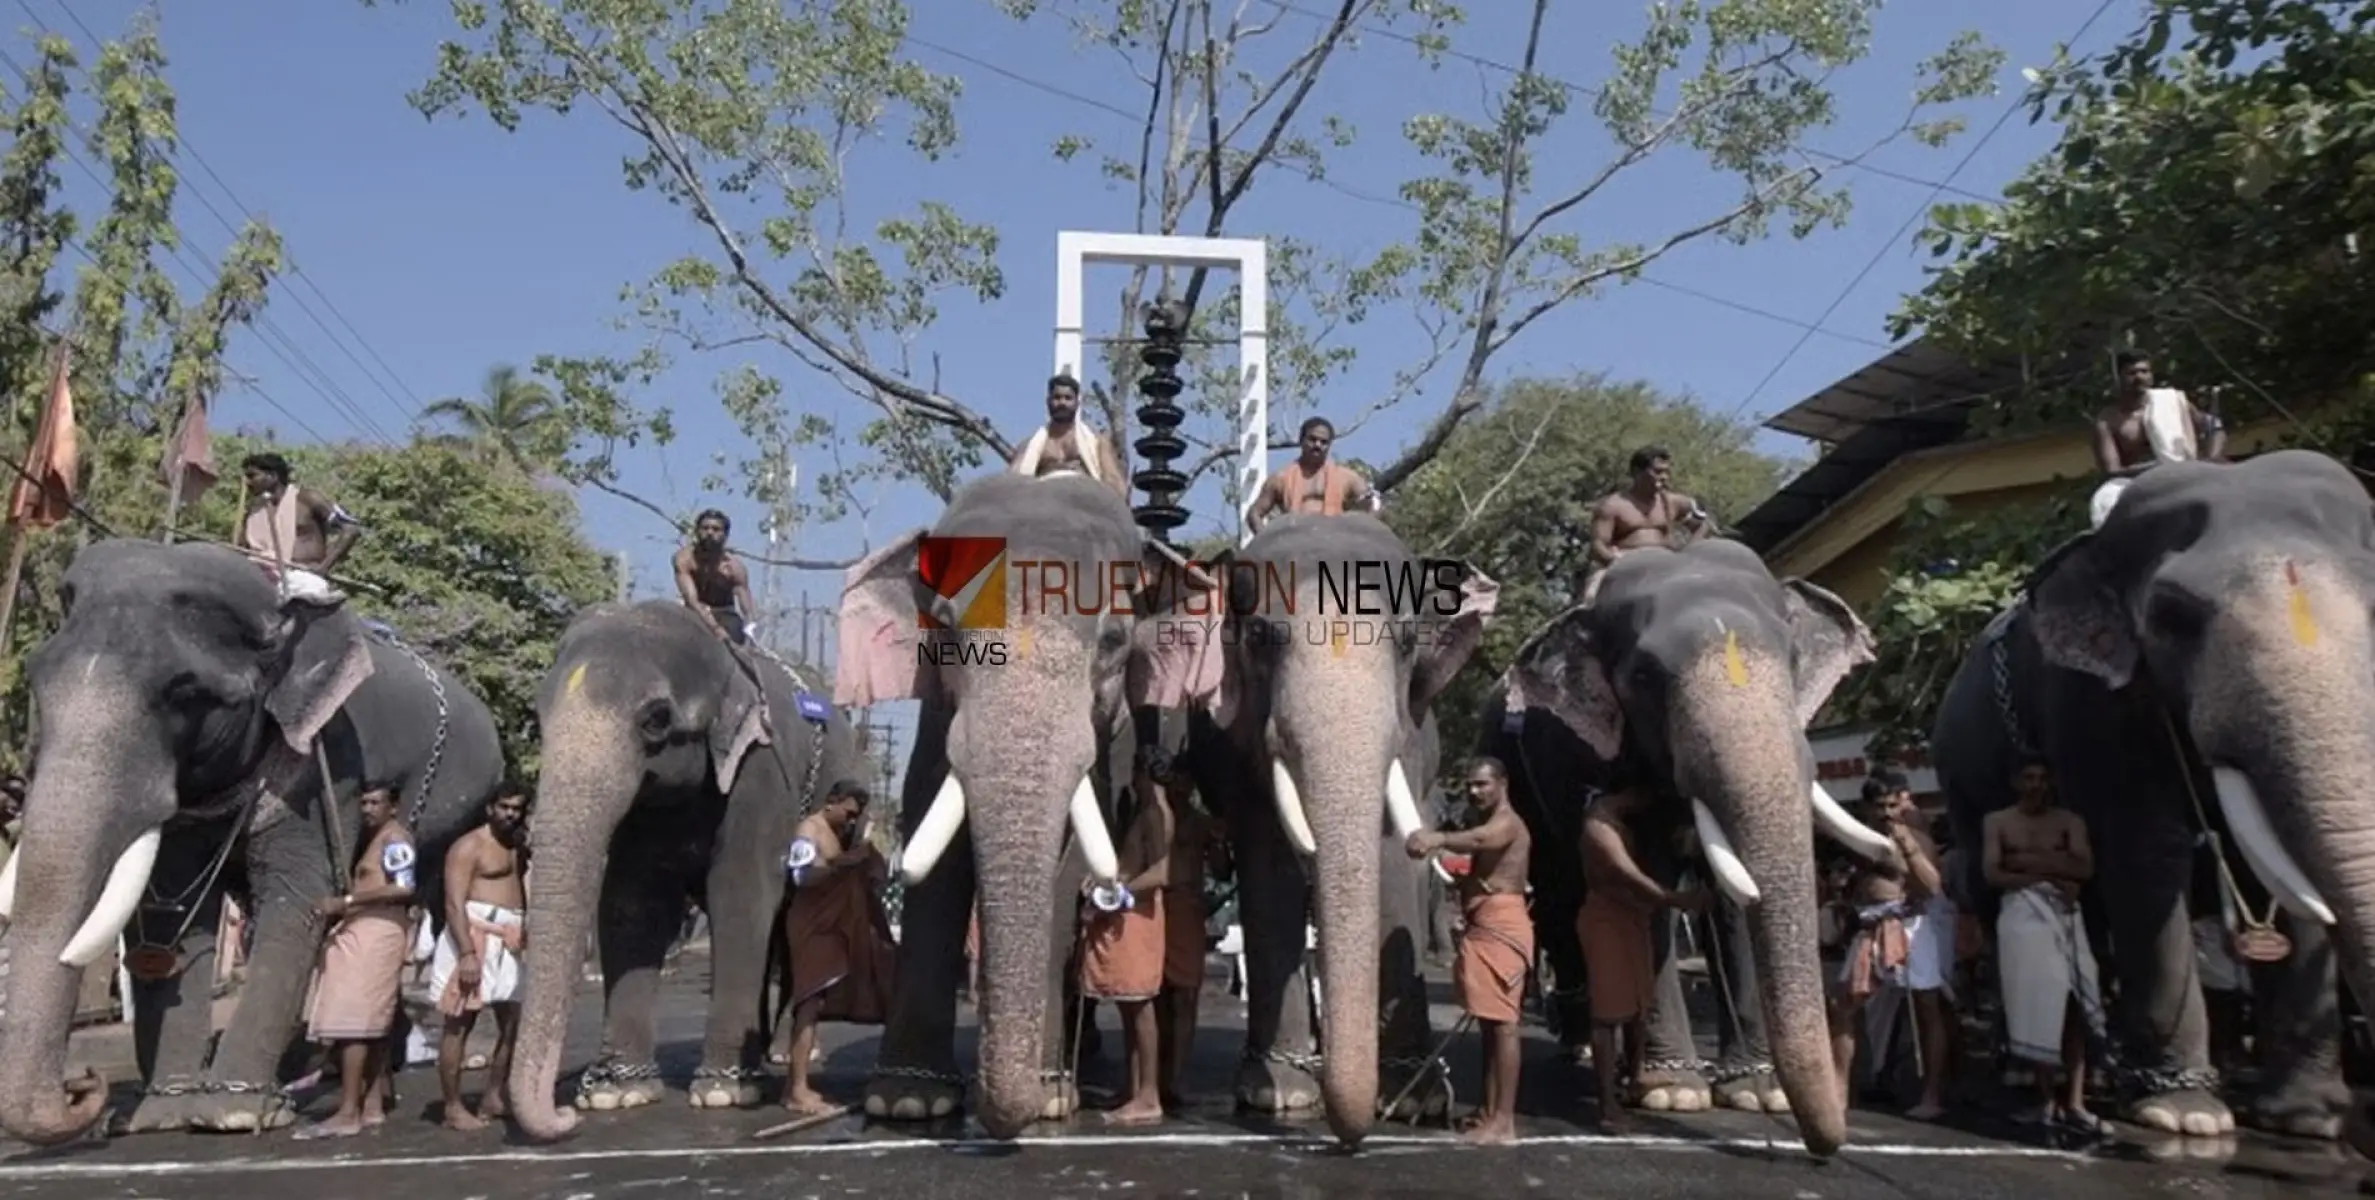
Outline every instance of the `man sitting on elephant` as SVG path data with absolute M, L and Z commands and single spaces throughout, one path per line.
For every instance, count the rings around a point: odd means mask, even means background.
M 242 464 L 250 505 L 234 539 L 234 545 L 265 564 L 267 574 L 280 583 L 282 593 L 330 602 L 339 596 L 324 578 L 349 551 L 361 532 L 361 524 L 343 509 L 316 492 L 293 485 L 291 467 L 283 456 L 270 451 L 247 455 Z
M 725 549 L 731 521 L 721 510 L 709 509 L 696 516 L 693 542 L 678 549 L 672 561 L 681 600 L 718 636 L 735 646 L 750 644 L 749 619 L 753 609 L 746 568 Z
M 1693 498 L 1669 490 L 1673 456 L 1665 446 L 1652 444 L 1637 449 L 1630 458 L 1631 482 L 1627 488 L 1616 490 L 1602 498 L 1594 509 L 1586 578 L 1577 590 L 1577 605 L 1589 605 L 1597 593 L 1599 582 L 1607 569 L 1621 554 L 1648 547 L 1670 547 L 1669 531 L 1679 525 L 1695 532 L 1708 528 L 1708 516 Z
M 1009 465 L 1010 472 L 1035 478 L 1059 472 L 1079 472 L 1097 480 L 1127 499 L 1127 482 L 1122 473 L 1118 452 L 1104 434 L 1079 420 L 1080 384 L 1068 374 L 1057 374 L 1048 381 L 1046 401 L 1048 420 L 1017 450 Z
M 2136 474 L 2164 462 L 2200 459 L 2224 462 L 2226 434 L 2217 416 L 2202 411 L 2179 389 L 2155 387 L 2151 358 L 2139 352 L 2125 351 L 2115 357 L 2119 388 L 2114 401 L 2099 412 L 2094 423 L 2094 454 L 2098 467 L 2107 478 L 2094 494 L 2090 513 L 2093 526 L 2099 527 Z
M 1381 507 L 1379 495 L 1358 472 L 1329 460 L 1329 451 L 1337 434 L 1328 420 L 1315 416 L 1306 420 L 1299 429 L 1299 457 L 1265 481 L 1246 517 L 1249 528 L 1257 533 L 1274 513 L 1314 513 L 1338 515 L 1350 510 L 1376 511 Z

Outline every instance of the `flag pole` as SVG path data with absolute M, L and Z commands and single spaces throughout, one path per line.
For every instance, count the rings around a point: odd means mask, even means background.
M 169 484 L 169 493 L 162 541 L 170 545 L 176 540 L 178 521 L 183 502 L 183 492 L 189 464 L 179 450 L 190 416 L 191 407 L 199 402 L 196 388 L 194 384 L 187 397 L 180 418 L 169 435 L 172 440 L 174 468 Z
M 24 522 L 9 519 L 10 550 L 5 572 L 5 583 L 0 585 L 0 656 L 7 652 L 13 639 L 13 623 L 21 580 L 22 567 L 29 543 L 29 530 Z M 66 370 L 70 338 L 62 335 L 56 342 L 49 388 L 54 389 Z M 23 488 L 34 481 L 21 478 L 13 486 Z

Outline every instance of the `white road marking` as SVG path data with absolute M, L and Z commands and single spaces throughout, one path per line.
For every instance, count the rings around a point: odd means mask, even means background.
M 960 1140 L 913 1139 L 800 1144 L 598 1150 L 525 1150 L 456 1154 L 314 1159 L 240 1158 L 207 1161 L 0 1163 L 0 1180 L 147 1178 L 182 1175 L 224 1175 L 502 1164 L 571 1164 L 605 1162 L 719 1160 L 878 1155 L 935 1151 L 963 1154 L 1014 1147 L 1018 1149 L 1173 1148 L 1267 1147 L 1314 1150 L 1331 1149 L 1337 1144 L 1330 1138 L 1233 1133 L 1026 1136 L 1009 1143 L 984 1138 Z M 1521 1137 L 1519 1147 L 1709 1151 L 1764 1150 L 1797 1157 L 1805 1153 L 1795 1138 L 1688 1138 L 1664 1136 L 1575 1134 Z M 1947 1146 L 1876 1142 L 1845 1147 L 1844 1156 L 1962 1159 L 2033 1159 L 2085 1162 L 2091 1156 L 2071 1151 L 2016 1145 Z M 1458 1149 L 1460 1144 L 1453 1136 L 1380 1135 L 1364 1139 L 1363 1147 Z

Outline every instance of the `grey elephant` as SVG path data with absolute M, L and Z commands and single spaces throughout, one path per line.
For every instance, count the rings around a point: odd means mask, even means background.
M 360 828 L 359 794 L 390 787 L 419 848 L 421 894 L 438 895 L 444 849 L 477 815 L 502 776 L 501 749 L 489 710 L 459 681 L 333 603 L 280 595 L 253 561 L 220 546 L 107 539 L 80 551 L 59 584 L 64 623 L 26 662 L 42 729 L 19 849 L 0 870 L 0 913 L 7 917 L 13 972 L 0 1032 L 0 1129 L 37 1144 L 74 1139 L 101 1115 L 105 1089 L 92 1081 L 61 1088 L 71 1015 L 82 971 L 129 933 L 136 1048 L 147 1087 L 120 1129 L 266 1129 L 295 1119 L 276 1074 L 298 1020 L 322 931 L 314 906 L 342 890 Z M 245 876 L 255 934 L 249 973 L 235 1016 L 210 1055 L 214 939 L 227 867 Z
M 786 857 L 798 822 L 838 780 L 862 770 L 862 755 L 846 717 L 828 702 L 822 681 L 800 677 L 771 655 L 733 651 L 680 602 L 657 601 L 589 607 L 566 628 L 537 700 L 544 765 L 531 815 L 536 872 L 525 919 L 538 948 L 526 956 L 524 1004 L 509 1084 L 512 1116 L 525 1134 L 540 1141 L 561 1137 L 576 1125 L 576 1113 L 553 1103 L 559 1060 L 589 924 L 596 938 L 605 989 L 602 1055 L 580 1075 L 576 1105 L 599 1110 L 638 1106 L 658 1099 L 663 1088 L 653 1058 L 659 973 L 692 897 L 709 916 L 712 968 L 704 1052 L 689 1093 L 694 1107 L 723 1108 L 757 1104 L 773 1025 L 762 1012 L 771 938 L 784 904 Z
M 2035 569 L 2024 597 L 1998 617 L 1951 680 L 1934 725 L 1932 754 L 1972 876 L 1972 894 L 1992 897 L 1980 869 L 1983 817 L 2010 804 L 2018 757 L 2042 754 L 2060 800 L 2087 820 L 2099 881 L 2086 903 L 2119 997 L 2108 1016 L 2121 1084 L 2137 1122 L 2167 1132 L 2213 1136 L 2235 1124 L 2208 1056 L 2205 1014 L 2186 905 L 2200 831 L 2217 831 L 2251 903 L 2272 893 L 2293 948 L 2285 962 L 2259 968 L 2261 1087 L 2249 1100 L 2247 1119 L 2300 1135 L 2336 1136 L 2349 1104 L 2341 1073 L 2336 950 L 2358 997 L 2375 996 L 2375 727 L 2367 718 L 2375 681 L 2369 612 L 2375 605 L 2375 524 L 2366 490 L 2344 465 L 2319 453 L 2286 449 L 2234 464 L 2162 464 L 2136 478 L 2098 529 L 2065 543 Z
M 1740 910 L 1782 1101 L 1812 1153 L 1831 1155 L 1845 1142 L 1845 1111 L 1830 1052 L 1816 934 L 1816 875 L 1812 838 L 1816 827 L 1871 856 L 1890 856 L 1885 837 L 1848 817 L 1817 785 L 1805 726 L 1847 672 L 1874 657 L 1869 630 L 1837 596 L 1802 580 L 1776 580 L 1752 551 L 1735 542 L 1711 539 L 1676 550 L 1644 550 L 1623 555 L 1608 569 L 1592 606 L 1569 610 L 1527 642 L 1504 674 L 1508 710 L 1542 709 L 1575 732 L 1606 773 L 1574 784 L 1645 788 L 1663 800 L 1668 820 L 1689 823 L 1715 884 Z
M 1066 1117 L 1078 1102 L 1057 1039 L 1066 947 L 1072 945 L 1084 873 L 1111 880 L 1116 870 L 1111 828 L 1115 764 L 1130 762 L 1133 702 L 1192 652 L 1177 639 L 1155 639 L 1147 615 L 1182 602 L 1182 563 L 1165 549 L 1147 542 L 1120 496 L 1084 474 L 990 475 L 963 487 L 931 530 L 911 532 L 849 569 L 840 611 L 837 701 L 860 705 L 914 697 L 923 703 L 901 803 L 902 921 L 892 1008 L 865 1101 L 868 1115 L 906 1121 L 946 1116 L 965 1098 L 955 1059 L 955 999 L 976 887 L 980 896 L 980 1060 L 975 1115 L 993 1137 L 1012 1138 L 1036 1120 Z
M 1241 1106 L 1281 1112 L 1323 1103 L 1332 1131 L 1355 1143 L 1373 1127 L 1381 1100 L 1391 1100 L 1430 1061 L 1432 1042 L 1423 975 L 1425 865 L 1408 858 L 1402 844 L 1424 825 L 1414 787 L 1431 787 L 1442 763 L 1432 703 L 1472 655 L 1495 605 L 1498 585 L 1463 561 L 1421 559 L 1378 517 L 1357 514 L 1280 516 L 1243 547 L 1209 564 L 1225 580 L 1226 616 L 1213 650 L 1220 669 L 1200 671 L 1193 691 L 1156 691 L 1158 702 L 1194 701 L 1187 768 L 1224 815 L 1237 865 L 1246 951 L 1248 1030 L 1235 1090 Z M 1317 929 L 1321 1014 L 1316 1042 L 1305 951 L 1307 922 Z M 1412 1088 L 1410 1103 L 1423 1110 L 1441 1103 L 1441 1092 Z

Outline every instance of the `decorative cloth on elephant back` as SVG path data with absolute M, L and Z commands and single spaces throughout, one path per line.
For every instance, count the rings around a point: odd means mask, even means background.
M 1656 979 L 1651 915 L 1602 889 L 1588 891 L 1576 921 L 1579 946 L 1583 956 L 1591 1017 L 1595 1022 L 1612 1025 L 1629 1023 L 1646 1018 Z
M 1082 997 L 1110 1001 L 1134 1001 L 1154 998 L 1166 984 L 1168 949 L 1164 889 L 1156 888 L 1136 898 L 1133 907 L 1108 913 L 1086 904 L 1083 910 L 1088 914 L 1080 944 L 1079 987 Z
M 1520 1020 L 1523 988 L 1534 958 L 1534 929 L 1523 897 L 1512 893 L 1478 892 L 1462 898 L 1463 927 L 1458 945 L 1453 977 L 1464 1009 L 1479 1020 L 1506 1023 Z
M 401 905 L 380 905 L 359 909 L 342 919 L 329 935 L 308 1007 L 309 1037 L 316 1042 L 370 1040 L 384 1036 L 391 1028 L 398 1001 L 403 969 L 412 938 L 408 911 Z
M 1204 980 L 1207 914 L 1201 883 L 1168 886 L 1161 889 L 1166 949 L 1163 966 L 1163 986 L 1168 989 L 1200 989 Z
M 795 888 L 785 921 L 786 954 L 790 967 L 793 1005 L 823 995 L 820 1019 L 858 1025 L 883 1025 L 895 978 L 895 946 L 887 934 L 887 913 L 882 909 L 877 883 L 884 870 L 878 852 L 870 849 L 870 861 L 864 868 L 838 871 L 823 880 Z

